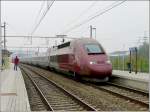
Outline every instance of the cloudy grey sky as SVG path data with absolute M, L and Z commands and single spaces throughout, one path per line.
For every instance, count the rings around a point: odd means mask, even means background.
M 107 7 L 116 1 L 106 1 L 108 2 L 100 1 L 56 1 L 52 6 L 47 14 L 33 35 L 48 36 L 54 36 L 60 34 L 66 34 L 71 37 L 81 38 L 82 37 L 89 37 L 90 33 L 90 29 L 89 26 L 91 25 L 96 28 L 96 39 L 103 45 L 107 52 L 111 52 L 119 50 L 127 50 L 131 47 L 138 45 L 137 43 L 140 37 L 144 36 L 144 32 L 146 32 L 145 35 L 148 36 L 149 32 L 149 5 L 148 1 L 127 1 L 104 14 L 81 26 L 67 33 L 62 33 L 69 29 L 73 26 L 76 25 L 99 12 L 101 12 Z M 29 35 L 32 31 L 35 25 L 38 20 L 36 18 L 41 6 L 45 2 L 41 1 L 2 1 L 1 6 L 1 13 L 2 23 L 4 20 L 7 24 L 7 35 Z M 8 39 L 7 37 L 7 46 L 27 46 L 28 40 L 24 38 L 18 38 Z M 33 46 L 44 46 L 46 43 L 44 39 L 33 39 Z M 50 46 L 54 45 L 56 40 L 51 38 L 49 41 Z M 46 7 L 46 2 L 44 6 L 43 11 Z M 61 42 L 57 38 L 58 43 Z M 94 33 L 93 31 L 93 36 L 95 37 Z

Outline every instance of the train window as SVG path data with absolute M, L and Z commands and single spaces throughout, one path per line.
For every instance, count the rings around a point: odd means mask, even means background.
M 98 44 L 85 44 L 85 48 L 88 54 L 94 54 L 92 53 L 96 54 L 94 53 L 98 54 L 96 53 L 100 54 L 98 53 L 104 53 L 104 51 L 102 47 Z

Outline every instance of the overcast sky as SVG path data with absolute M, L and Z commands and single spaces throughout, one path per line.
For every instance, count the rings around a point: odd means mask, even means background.
M 149 5 L 148 1 L 127 1 L 104 14 L 81 26 L 67 33 L 62 33 L 65 31 L 85 20 L 93 15 L 97 12 L 100 12 L 111 4 L 116 1 L 106 1 L 108 2 L 100 1 L 69 1 L 71 2 L 63 1 L 56 1 L 52 6 L 47 14 L 33 35 L 48 36 L 54 36 L 60 34 L 66 34 L 71 37 L 81 38 L 82 37 L 90 37 L 90 30 L 89 26 L 91 25 L 96 28 L 96 38 L 103 46 L 107 52 L 111 52 L 119 50 L 127 50 L 131 47 L 139 45 L 137 43 L 140 37 L 144 36 L 144 32 L 146 32 L 145 35 L 148 36 L 149 32 Z M 44 1 L 2 1 L 1 6 L 1 15 L 2 21 L 7 23 L 6 31 L 7 35 L 29 35 L 32 31 L 35 26 L 37 19 L 37 15 L 43 2 Z M 24 38 L 18 39 L 7 39 L 7 46 L 27 46 L 28 40 Z M 33 46 L 44 46 L 46 43 L 44 39 L 33 39 Z M 49 45 L 51 46 L 55 44 L 55 39 L 50 39 Z M 45 4 L 42 12 L 46 8 L 46 4 Z M 93 30 L 93 36 L 95 39 L 95 34 Z M 57 39 L 58 43 L 61 41 Z

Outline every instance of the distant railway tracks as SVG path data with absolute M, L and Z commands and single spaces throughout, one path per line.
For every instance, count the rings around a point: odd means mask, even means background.
M 33 71 L 34 70 L 26 69 L 25 67 L 21 69 L 23 70 L 23 71 L 28 77 L 32 82 L 34 86 L 40 95 L 42 100 L 42 102 L 46 105 L 41 104 L 41 102 L 38 104 L 43 106 L 40 106 L 45 109 L 43 110 L 54 111 L 60 110 L 73 111 L 96 111 L 96 109 L 95 109 L 80 99 L 76 96 L 70 93 L 66 90 L 54 82 L 43 76 L 39 73 L 38 74 Z
M 82 101 L 86 101 L 88 103 L 93 107 L 94 107 L 93 109 L 101 110 L 105 111 L 109 110 L 114 111 L 118 110 L 123 111 L 133 110 L 135 111 L 148 110 L 149 108 L 148 101 L 149 97 L 148 93 L 142 92 L 144 91 L 135 90 L 131 88 L 126 87 L 108 82 L 108 83 L 98 85 L 90 83 L 90 84 L 86 82 L 87 83 L 82 83 L 74 81 L 64 77 L 64 78 L 58 75 L 53 75 L 56 73 L 52 73 L 48 71 L 34 67 L 33 67 L 25 65 L 22 67 L 29 69 L 29 70 L 34 73 L 30 73 L 34 75 L 31 77 L 35 80 L 37 76 L 35 78 L 35 74 L 40 74 L 49 80 L 50 79 L 51 79 L 56 83 L 61 85 L 61 87 L 68 88 L 65 90 L 69 90 L 69 91 L 82 99 Z M 89 109 L 84 109 L 82 106 L 81 110 L 87 110 Z M 72 110 L 76 110 L 76 108 L 72 108 L 71 106 Z M 70 110 L 68 109 L 63 109 L 66 110 Z M 39 81 L 40 82 L 43 80 Z M 43 84 L 46 85 L 48 84 Z

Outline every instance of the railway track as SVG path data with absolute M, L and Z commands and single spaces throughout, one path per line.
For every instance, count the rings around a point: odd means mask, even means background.
M 149 108 L 149 97 L 148 93 L 141 91 L 130 88 L 123 86 L 108 82 L 107 81 L 106 85 L 101 85 L 89 84 L 88 82 L 88 86 L 89 85 L 100 90 L 104 91 L 109 92 L 109 93 L 121 98 L 123 98 L 130 101 L 131 102 L 136 103 L 134 104 L 139 104 L 147 108 Z
M 46 111 L 50 110 L 49 107 L 39 92 L 32 81 L 29 77 L 22 68 L 21 71 L 23 76 L 27 91 L 28 95 L 28 97 L 30 105 L 31 111 Z
M 110 85 L 118 87 L 129 91 L 141 94 L 141 95 L 149 97 L 149 92 L 137 89 L 130 87 L 125 86 L 111 82 L 106 82 L 107 85 Z
M 86 83 L 85 85 L 91 86 L 96 89 L 98 89 L 105 92 L 109 93 L 119 98 L 120 97 L 121 99 L 125 99 L 130 104 L 136 105 L 134 104 L 139 105 L 140 105 L 141 110 L 147 110 L 149 108 L 149 104 L 148 103 L 149 97 L 148 93 L 145 93 L 147 92 L 137 90 L 123 86 L 115 84 L 109 82 L 104 85 L 98 85 Z M 39 72 L 39 71 L 43 73 L 44 75 L 45 73 L 45 72 L 41 70 L 39 70 L 35 68 L 36 69 L 32 69 L 34 70 L 37 72 Z M 31 69 L 33 68 L 31 67 L 32 68 L 29 67 L 27 67 Z
M 40 94 L 40 95 L 45 103 L 45 104 L 49 111 L 56 111 L 60 110 L 71 111 L 96 111 L 96 109 L 95 109 L 86 103 L 76 96 L 72 94 L 54 82 L 43 76 L 41 74 L 34 71 L 28 68 L 28 69 L 24 67 L 23 66 L 23 70 L 30 79 Z

